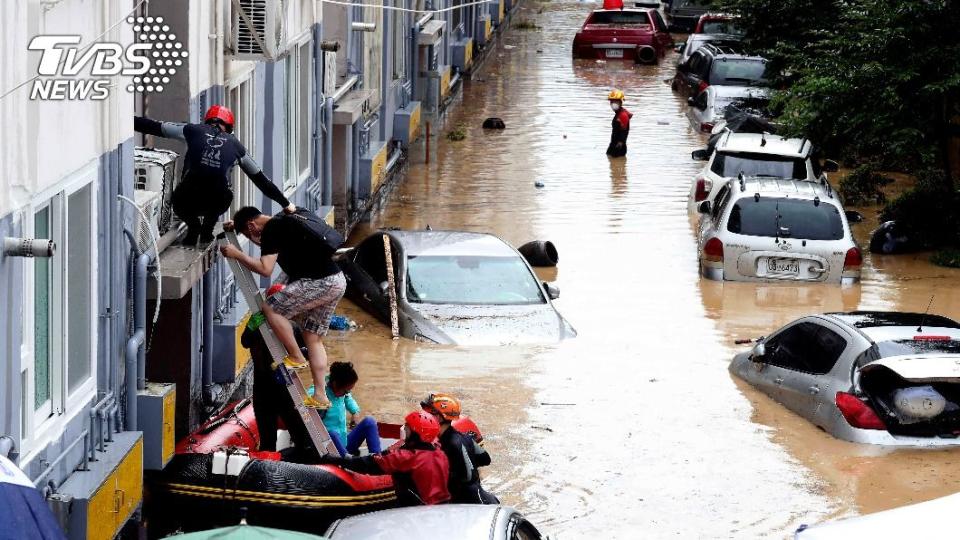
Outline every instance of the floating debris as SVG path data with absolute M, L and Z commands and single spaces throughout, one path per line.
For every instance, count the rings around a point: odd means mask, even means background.
M 543 182 L 539 181 L 534 181 L 536 182 L 534 184 L 536 188 L 541 188 L 545 187 L 545 184 Z
M 496 117 L 492 117 L 485 119 L 482 125 L 482 129 L 496 129 L 500 130 L 505 129 L 505 125 L 504 121 L 500 118 Z

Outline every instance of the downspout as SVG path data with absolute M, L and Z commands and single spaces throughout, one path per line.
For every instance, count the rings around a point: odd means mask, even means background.
M 212 374 L 213 364 L 213 307 L 216 301 L 215 296 L 215 288 L 214 273 L 211 269 L 204 273 L 202 284 L 203 293 L 202 302 L 202 339 L 201 362 L 201 376 L 204 402 L 208 405 L 215 401 L 216 393 L 213 387 L 213 378 Z
M 325 101 L 322 94 L 323 72 L 321 60 L 323 52 L 320 48 L 321 31 L 319 25 L 314 24 L 313 31 L 314 49 L 314 73 L 313 96 L 312 102 L 314 115 L 313 116 L 313 169 L 316 181 L 325 189 L 325 169 L 322 169 L 322 153 L 326 137 L 329 137 L 330 131 L 326 129 L 323 116 Z M 326 134 L 321 141 L 321 129 Z
M 145 388 L 145 350 L 146 312 L 146 288 L 149 265 L 153 258 L 149 251 L 138 256 L 135 263 L 134 286 L 134 333 L 127 341 L 125 351 L 126 388 L 125 405 L 125 430 L 134 432 L 137 428 L 137 391 Z
M 352 135 L 351 170 L 351 189 L 352 191 L 351 198 L 353 202 L 354 210 L 359 209 L 359 169 L 360 153 L 362 150 L 360 142 L 360 119 L 353 124 L 351 129 Z
M 324 143 L 325 155 L 323 181 L 323 189 L 321 199 L 323 205 L 328 206 L 332 205 L 333 177 L 333 132 L 334 126 L 333 121 L 334 97 L 327 97 L 325 101 L 325 111 L 324 120 L 326 128 Z

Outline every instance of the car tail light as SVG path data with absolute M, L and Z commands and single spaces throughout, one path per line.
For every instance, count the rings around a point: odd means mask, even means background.
M 714 129 L 714 123 L 707 122 L 703 122 L 700 124 L 700 128 L 701 132 L 709 133 L 710 132 Z
M 703 251 L 703 257 L 705 261 L 712 262 L 723 262 L 724 254 L 724 247 L 722 242 L 719 238 L 713 237 L 705 243 Z
M 869 406 L 856 396 L 845 392 L 837 392 L 835 398 L 837 407 L 848 423 L 853 427 L 861 429 L 881 430 L 885 430 L 886 427 L 880 418 Z
M 843 271 L 854 270 L 860 270 L 863 261 L 861 252 L 859 248 L 853 247 L 847 251 L 844 262 Z
M 701 80 L 698 86 L 698 94 L 703 92 L 704 91 L 709 87 L 709 83 L 703 80 Z
M 701 202 L 707 198 L 712 187 L 712 182 L 703 176 L 696 176 L 696 183 L 695 192 L 694 196 L 695 202 Z

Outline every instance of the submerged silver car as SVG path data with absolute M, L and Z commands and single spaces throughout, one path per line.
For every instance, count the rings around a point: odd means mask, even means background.
M 576 335 L 575 329 L 556 311 L 551 301 L 560 295 L 555 287 L 539 280 L 526 260 L 511 246 L 496 236 L 472 232 L 423 230 L 413 231 L 388 230 L 375 233 L 364 240 L 339 262 L 348 282 L 347 297 L 385 323 L 390 324 L 390 306 L 383 235 L 389 237 L 395 280 L 400 335 L 414 340 L 438 344 L 491 345 L 556 342 Z
M 942 316 L 894 312 L 851 312 L 808 316 L 794 321 L 765 338 L 759 338 L 752 351 L 734 356 L 729 368 L 731 372 L 764 392 L 788 408 L 838 438 L 859 443 L 923 447 L 960 445 L 960 324 Z
M 548 539 L 537 528 L 512 507 L 496 505 L 470 505 L 450 504 L 390 509 L 344 518 L 333 523 L 325 533 L 325 538 L 352 540 L 356 539 L 371 540 L 419 540 L 437 538 L 464 540 L 535 540 Z

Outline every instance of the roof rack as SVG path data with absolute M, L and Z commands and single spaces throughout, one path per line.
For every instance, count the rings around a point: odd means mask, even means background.
M 740 191 L 743 192 L 745 191 L 745 184 L 743 172 L 742 171 L 738 174 L 738 178 L 740 189 Z

